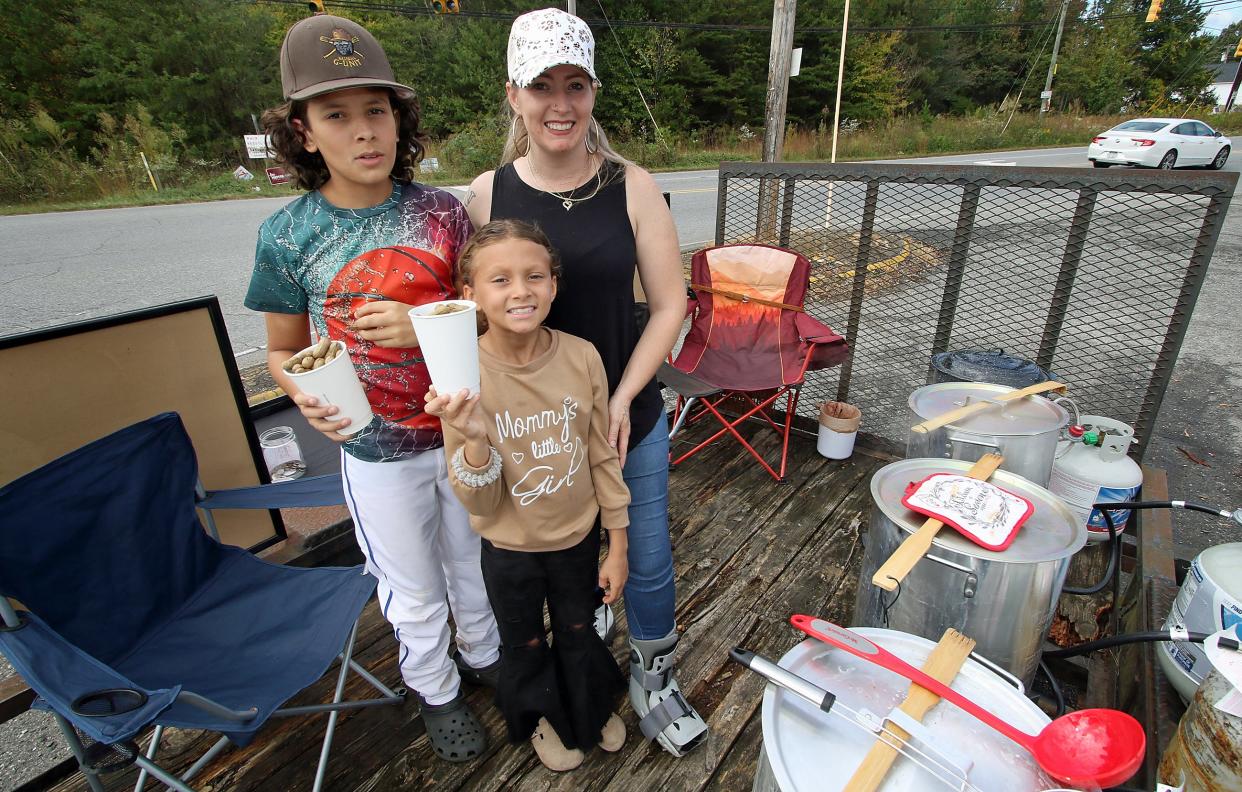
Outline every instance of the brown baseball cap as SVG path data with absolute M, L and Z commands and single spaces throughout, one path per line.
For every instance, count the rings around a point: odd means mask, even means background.
M 318 14 L 297 22 L 288 30 L 280 51 L 280 65 L 283 94 L 287 99 L 304 100 L 333 91 L 359 87 L 388 87 L 404 98 L 415 95 L 412 89 L 396 81 L 383 48 L 367 30 L 357 23 L 341 17 L 324 14 Z

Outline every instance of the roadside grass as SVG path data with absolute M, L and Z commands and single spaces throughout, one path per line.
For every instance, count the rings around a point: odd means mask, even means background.
M 165 188 L 161 190 L 125 191 L 93 199 L 0 205 L 0 215 L 14 215 L 51 212 L 117 208 L 267 197 L 296 197 L 300 192 L 286 185 L 272 185 L 260 176 L 251 181 L 239 181 L 230 174 L 223 174 L 180 186 Z
M 1064 146 L 1085 146 L 1092 136 L 1134 116 L 1057 114 L 1017 113 L 1012 116 L 990 109 L 962 116 L 908 115 L 866 128 L 844 125 L 837 140 L 837 161 L 885 159 Z M 260 175 L 251 181 L 239 181 L 226 173 L 161 190 L 133 189 L 91 199 L 0 204 L 0 215 L 111 208 L 264 197 L 295 197 L 300 192 L 286 185 L 271 186 Z M 682 135 L 669 142 L 614 141 L 619 152 L 652 171 L 712 169 L 723 161 L 755 161 L 761 158 L 763 130 L 753 131 L 744 126 Z M 499 158 L 500 139 L 490 125 L 480 125 L 428 146 L 427 156 L 438 158 L 442 169 L 419 176 L 425 183 L 441 186 L 466 183 Z M 832 151 L 832 128 L 789 129 L 784 142 L 783 160 L 789 162 L 829 161 Z M 1242 111 L 1225 114 L 1199 116 L 1228 136 L 1242 132 Z

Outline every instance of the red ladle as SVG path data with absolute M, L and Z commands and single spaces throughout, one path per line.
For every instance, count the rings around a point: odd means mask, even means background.
M 898 674 L 949 701 L 1028 750 L 1043 770 L 1060 782 L 1074 785 L 1095 784 L 1101 787 L 1115 786 L 1131 778 L 1139 768 L 1145 753 L 1145 734 L 1139 722 L 1127 713 L 1110 709 L 1083 709 L 1056 718 L 1036 735 L 1020 731 L 950 688 L 857 633 L 820 619 L 800 614 L 791 617 L 791 624 L 807 634 Z

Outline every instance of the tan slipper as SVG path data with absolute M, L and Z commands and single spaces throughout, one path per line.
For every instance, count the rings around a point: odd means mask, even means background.
M 616 714 L 612 714 L 601 731 L 601 736 L 598 746 L 606 752 L 617 752 L 623 747 L 626 739 L 626 730 L 623 720 Z
M 558 772 L 568 771 L 576 768 L 584 761 L 584 755 L 582 751 L 577 749 L 567 749 L 546 718 L 541 718 L 531 739 L 534 749 L 542 764 L 549 769 Z

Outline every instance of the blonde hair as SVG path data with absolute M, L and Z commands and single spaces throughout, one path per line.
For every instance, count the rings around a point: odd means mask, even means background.
M 475 260 L 479 251 L 503 241 L 512 240 L 522 240 L 531 242 L 543 248 L 548 255 L 552 277 L 560 279 L 562 268 L 556 251 L 547 237 L 538 226 L 514 219 L 502 219 L 489 222 L 474 232 L 458 254 L 456 279 L 459 292 L 464 285 L 473 285 Z
M 503 103 L 503 110 L 507 115 L 509 123 L 509 130 L 501 158 L 500 166 L 512 163 L 516 159 L 527 154 L 529 150 L 529 134 L 520 115 L 515 111 L 506 99 Z M 587 132 L 585 143 L 588 153 L 597 154 L 605 160 L 623 166 L 617 171 L 624 175 L 625 167 L 634 164 L 618 153 L 610 144 L 607 136 L 602 127 L 592 114 Z

